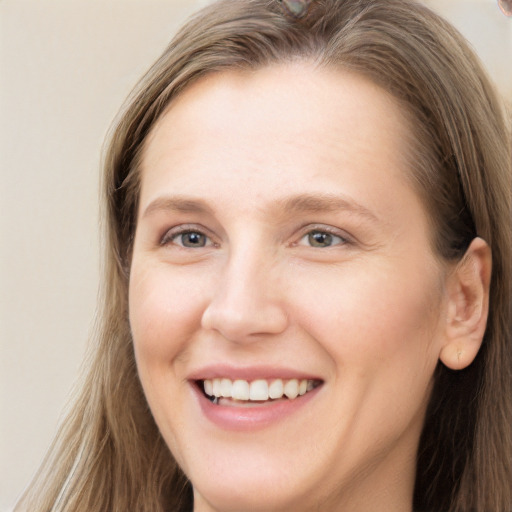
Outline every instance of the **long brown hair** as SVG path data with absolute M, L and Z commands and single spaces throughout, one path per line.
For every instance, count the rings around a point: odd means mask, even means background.
M 411 151 L 411 179 L 431 216 L 435 248 L 440 257 L 451 261 L 462 257 L 471 239 L 478 235 L 491 245 L 493 261 L 489 320 L 483 346 L 472 366 L 456 373 L 439 364 L 419 450 L 414 509 L 426 512 L 503 512 L 512 510 L 512 476 L 511 195 L 511 136 L 501 105 L 482 68 L 462 37 L 447 23 L 421 5 L 409 0 L 315 0 L 304 18 L 296 19 L 285 12 L 278 0 L 221 0 L 199 12 L 179 33 L 134 90 L 112 131 L 104 159 L 103 191 L 106 238 L 104 277 L 97 330 L 82 382 L 69 413 L 37 477 L 15 510 L 32 511 L 187 511 L 192 509 L 191 487 L 163 441 L 152 418 L 138 380 L 128 319 L 127 293 L 131 246 L 136 226 L 139 188 L 139 162 L 145 138 L 171 101 L 192 82 L 207 74 L 229 69 L 252 69 L 297 58 L 314 59 L 317 64 L 357 71 L 395 96 L 413 124 L 415 144 Z

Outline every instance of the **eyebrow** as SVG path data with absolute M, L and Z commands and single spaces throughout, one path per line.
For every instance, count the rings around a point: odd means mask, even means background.
M 375 222 L 379 220 L 375 213 L 352 199 L 347 197 L 334 194 L 300 194 L 300 195 L 284 198 L 277 201 L 277 206 L 276 210 L 292 214 L 307 213 L 335 212 L 343 211 L 355 214 Z M 201 213 L 207 213 L 212 214 L 213 210 L 204 200 L 185 196 L 175 195 L 177 196 L 165 196 L 156 199 L 149 204 L 143 213 L 142 218 L 148 217 L 156 212 Z
M 162 211 L 167 212 L 194 213 L 212 213 L 212 209 L 201 199 L 196 199 L 183 196 L 169 196 L 158 198 L 151 202 L 145 210 L 141 218 L 147 217 L 156 212 Z
M 351 213 L 364 217 L 372 221 L 379 221 L 377 215 L 369 209 L 358 203 L 351 198 L 334 194 L 302 194 L 300 195 L 287 198 L 280 201 L 280 207 L 285 211 L 295 213 L 312 213 L 345 211 Z

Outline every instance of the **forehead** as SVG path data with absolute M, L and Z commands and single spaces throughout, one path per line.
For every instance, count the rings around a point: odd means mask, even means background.
M 372 180 L 372 191 L 379 183 L 385 186 L 390 177 L 404 182 L 409 169 L 408 158 L 411 136 L 407 118 L 396 100 L 382 89 L 363 77 L 343 70 L 319 67 L 309 62 L 295 62 L 272 66 L 253 71 L 227 71 L 206 76 L 187 88 L 171 104 L 156 124 L 146 142 L 142 160 L 141 207 L 169 187 L 206 197 L 214 191 L 229 198 L 248 190 L 258 193 L 261 204 L 276 198 L 282 202 L 279 191 L 301 194 L 307 186 L 308 191 L 325 193 L 333 176 L 345 180 L 345 193 L 372 202 L 372 193 L 368 194 L 368 179 Z
M 199 133 L 217 135 L 219 128 L 226 130 L 236 124 L 237 132 L 243 135 L 245 129 L 259 130 L 259 135 L 267 134 L 270 142 L 273 134 L 278 133 L 280 139 L 287 135 L 298 143 L 308 141 L 302 138 L 309 128 L 316 128 L 317 138 L 325 139 L 329 132 L 336 136 L 342 136 L 374 126 L 374 133 L 380 128 L 389 128 L 380 132 L 379 137 L 384 139 L 398 132 L 409 141 L 409 123 L 407 113 L 395 98 L 369 80 L 355 73 L 332 67 L 320 66 L 308 61 L 281 63 L 254 70 L 230 70 L 208 74 L 190 85 L 174 99 L 156 123 L 147 140 L 145 146 L 151 145 L 156 133 L 167 136 L 159 127 L 179 122 L 179 132 L 172 134 L 176 143 L 191 134 L 196 137 Z M 268 123 L 271 118 L 274 122 Z

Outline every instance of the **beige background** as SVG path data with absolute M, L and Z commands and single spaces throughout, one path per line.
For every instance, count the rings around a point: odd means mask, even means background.
M 0 0 L 0 203 L 3 213 L 0 218 L 0 512 L 9 510 L 37 467 L 56 429 L 61 412 L 77 374 L 94 314 L 99 265 L 97 200 L 99 155 L 104 134 L 121 103 L 137 79 L 164 48 L 178 24 L 206 0 Z M 493 0 L 431 0 L 426 2 L 441 10 L 458 25 L 479 52 L 506 96 L 512 101 L 512 21 L 501 14 Z

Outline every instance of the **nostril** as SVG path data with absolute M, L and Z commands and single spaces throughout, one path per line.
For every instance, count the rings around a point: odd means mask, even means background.
M 276 284 L 276 280 L 270 271 L 264 273 L 261 267 L 261 261 L 251 256 L 240 261 L 245 252 L 233 262 L 224 276 L 220 279 L 219 286 L 204 307 L 201 317 L 201 326 L 204 330 L 218 333 L 227 340 L 236 343 L 249 343 L 260 340 L 263 335 L 283 333 L 288 324 L 288 316 L 281 296 L 281 289 Z
M 215 331 L 227 340 L 237 343 L 250 343 L 259 340 L 267 335 L 282 333 L 288 327 L 288 316 L 280 305 L 269 302 L 260 303 L 254 302 L 244 303 L 240 302 L 239 304 L 223 303 L 212 304 L 204 311 L 201 322 L 202 328 L 208 331 Z

